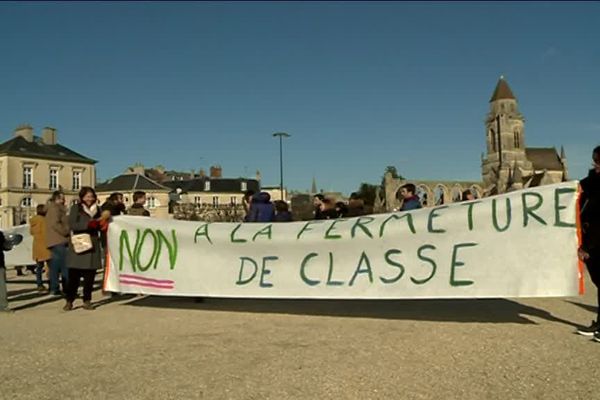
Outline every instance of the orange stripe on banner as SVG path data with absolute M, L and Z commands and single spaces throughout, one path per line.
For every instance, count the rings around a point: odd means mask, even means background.
M 577 228 L 578 250 L 582 245 L 582 228 L 580 211 L 580 199 L 582 192 L 581 186 L 578 184 L 578 192 L 576 206 L 576 224 Z M 578 258 L 578 266 L 579 294 L 582 295 L 585 293 L 584 276 L 584 262 Z

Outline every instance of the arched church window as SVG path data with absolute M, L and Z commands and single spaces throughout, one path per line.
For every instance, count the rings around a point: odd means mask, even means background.
M 437 205 L 441 205 L 446 203 L 445 192 L 444 188 L 442 186 L 438 185 L 434 190 L 434 203 L 437 207 Z
M 520 146 L 520 137 L 519 132 L 518 130 L 514 130 L 514 146 L 515 148 L 519 148 Z
M 454 186 L 452 189 L 451 195 L 452 199 L 452 202 L 460 202 L 462 198 L 462 191 L 463 193 L 462 187 L 458 186 Z

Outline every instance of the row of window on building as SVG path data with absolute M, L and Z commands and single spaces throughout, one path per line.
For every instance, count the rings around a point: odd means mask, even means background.
M 220 197 L 218 196 L 213 196 L 212 198 L 212 202 L 208 202 L 205 197 L 198 196 L 194 196 L 194 204 L 199 205 L 211 205 L 215 207 L 218 207 L 219 205 L 232 205 L 234 206 L 239 204 L 239 198 L 235 196 L 231 196 L 230 199 L 229 203 L 224 204 L 222 203 L 220 204 Z
M 206 180 L 204 183 L 204 191 L 206 192 L 211 191 L 211 182 L 210 180 Z M 240 183 L 240 188 L 241 192 L 246 192 L 247 190 L 247 182 L 243 181 L 241 182 Z
M 23 167 L 23 189 L 34 189 L 33 169 L 32 167 Z M 49 174 L 49 190 L 59 190 L 59 169 L 50 169 Z M 81 190 L 82 173 L 81 171 L 72 171 L 72 190 Z

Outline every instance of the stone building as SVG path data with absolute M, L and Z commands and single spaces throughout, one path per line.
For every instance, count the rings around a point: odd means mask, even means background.
M 146 202 L 145 206 L 149 211 L 152 217 L 163 218 L 170 218 L 169 211 L 169 194 L 171 190 L 167 187 L 160 184 L 139 173 L 125 173 L 100 184 L 96 188 L 97 195 L 101 205 L 105 202 L 111 193 L 118 192 L 123 194 L 125 204 L 128 209 L 133 203 L 133 194 L 137 191 L 142 191 L 146 193 Z
M 142 174 L 154 181 L 160 184 L 167 182 L 178 181 L 185 181 L 210 177 L 211 178 L 222 178 L 222 167 L 219 165 L 212 165 L 209 169 L 209 174 L 202 168 L 197 171 L 192 169 L 188 172 L 184 171 L 168 170 L 163 166 L 161 164 L 151 168 L 145 168 L 143 164 L 137 163 L 126 169 L 125 173 L 137 173 Z M 260 181 L 260 172 L 256 171 L 256 179 Z
M 260 182 L 254 179 L 237 178 L 207 177 L 188 180 L 163 182 L 165 186 L 171 189 L 172 193 L 178 196 L 176 201 L 180 203 L 189 203 L 199 205 L 216 207 L 241 205 L 244 193 L 248 190 L 252 190 L 256 193 L 260 191 Z
M 289 203 L 289 195 L 286 187 L 283 188 L 283 194 L 279 186 L 261 186 L 260 192 L 265 192 L 269 194 L 271 198 L 271 201 L 283 200 Z
M 68 205 L 78 199 L 78 193 L 82 186 L 94 186 L 96 180 L 95 161 L 72 150 L 58 143 L 56 129 L 47 127 L 42 130 L 41 137 L 35 136 L 33 127 L 24 124 L 15 130 L 13 138 L 0 144 L 0 228 L 6 228 L 28 222 L 29 218 L 34 215 L 37 204 L 45 204 L 54 191 L 59 190 L 64 192 Z
M 520 189 L 561 182 L 568 180 L 567 160 L 563 147 L 559 154 L 555 148 L 541 148 L 525 147 L 525 120 L 519 109 L 517 100 L 504 77 L 500 77 L 490 100 L 490 110 L 485 119 L 486 145 L 486 154 L 481 157 L 482 182 L 464 181 L 431 181 L 393 179 L 389 172 L 385 177 L 385 193 L 377 196 L 375 208 L 382 211 L 392 211 L 400 206 L 399 190 L 402 185 L 412 182 L 417 188 L 417 192 L 424 206 L 432 206 L 454 202 L 460 200 L 461 193 L 468 190 L 477 198 L 498 194 Z
M 198 220 L 210 222 L 241 222 L 246 214 L 242 205 L 243 194 L 249 189 L 257 193 L 260 191 L 260 183 L 257 179 L 235 178 L 222 178 L 219 173 L 217 176 L 199 178 L 190 180 L 165 182 L 165 186 L 171 187 L 171 210 L 175 219 L 190 220 Z
M 524 188 L 566 181 L 568 177 L 566 156 L 563 147 L 559 156 L 555 148 L 539 148 L 525 147 L 525 120 L 519 109 L 517 100 L 505 79 L 501 76 L 490 100 L 490 110 L 486 119 L 486 142 L 487 154 L 482 159 L 482 171 L 483 185 L 487 194 L 496 194 Z

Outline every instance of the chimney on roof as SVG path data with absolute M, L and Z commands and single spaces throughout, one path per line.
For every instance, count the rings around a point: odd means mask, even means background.
M 138 162 L 139 163 L 136 163 L 132 166 L 128 167 L 126 171 L 125 170 L 125 174 L 138 174 L 145 175 L 145 169 L 144 165 Z
M 210 177 L 213 178 L 221 178 L 222 176 L 222 168 L 219 166 L 211 166 L 210 169 Z
M 44 127 L 42 131 L 42 142 L 47 145 L 56 145 L 57 143 L 57 138 L 56 129 L 51 127 Z
M 19 126 L 15 129 L 14 134 L 15 137 L 20 136 L 22 137 L 29 142 L 33 142 L 34 135 L 34 131 L 32 127 L 28 124 L 24 124 Z

